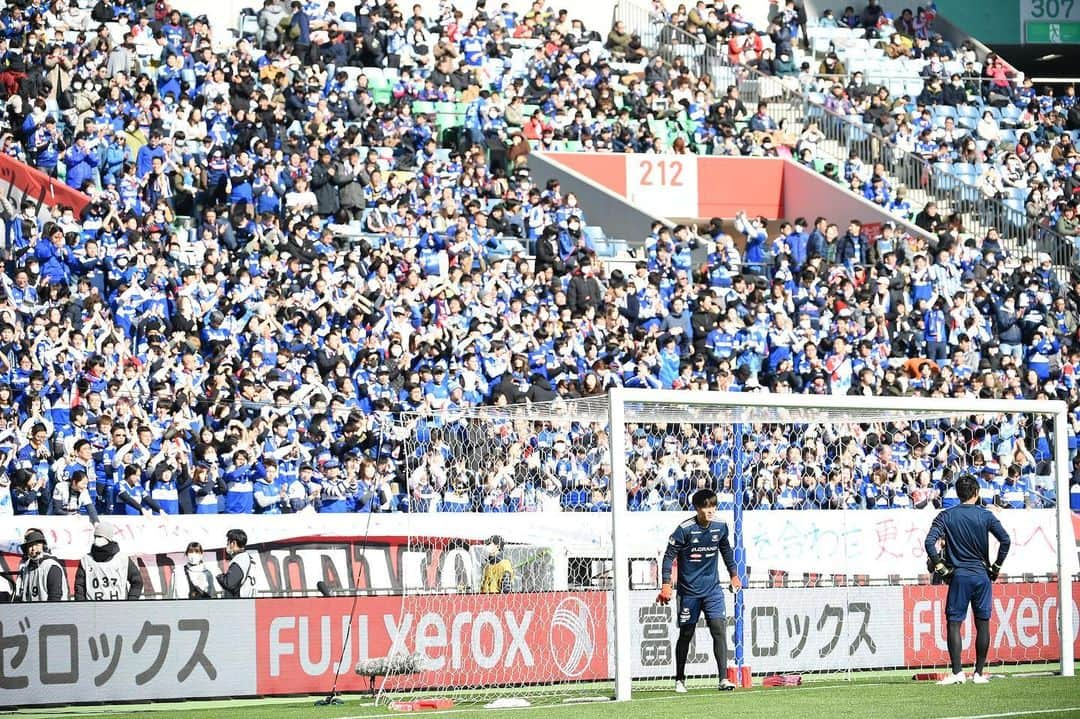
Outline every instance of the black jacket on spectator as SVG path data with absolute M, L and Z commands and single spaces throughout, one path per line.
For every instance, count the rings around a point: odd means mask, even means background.
M 589 307 L 599 309 L 603 301 L 603 290 L 598 280 L 590 273 L 586 275 L 580 272 L 573 275 L 567 289 L 567 304 L 573 313 L 583 312 Z
M 838 262 L 842 264 L 849 261 L 856 265 L 865 265 L 869 262 L 868 244 L 865 238 L 861 236 L 853 236 L 849 233 L 841 237 L 838 252 Z
M 952 106 L 959 106 L 967 103 L 967 96 L 965 88 L 962 86 L 958 87 L 950 83 L 944 86 L 942 92 L 942 102 L 947 105 Z
M 532 376 L 531 381 L 531 385 L 525 396 L 531 402 L 545 402 L 554 401 L 558 396 L 551 386 L 549 380 L 541 375 L 537 374 Z
M 311 188 L 317 199 L 317 213 L 324 216 L 336 213 L 340 207 L 336 175 L 330 173 L 331 166 L 324 164 L 320 161 L 313 166 L 311 172 Z
M 535 274 L 552 267 L 556 275 L 563 275 L 567 269 L 560 256 L 554 232 L 546 231 L 538 238 L 535 252 L 534 269 Z
M 691 317 L 691 323 L 693 331 L 693 342 L 696 353 L 705 353 L 706 349 L 706 343 L 708 334 L 714 329 L 715 324 L 719 317 L 719 313 L 703 309 L 699 306 L 693 313 Z

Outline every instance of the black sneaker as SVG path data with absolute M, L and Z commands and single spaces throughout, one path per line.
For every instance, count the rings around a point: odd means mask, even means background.
M 734 683 L 726 678 L 720 681 L 718 689 L 720 691 L 734 691 L 736 687 Z

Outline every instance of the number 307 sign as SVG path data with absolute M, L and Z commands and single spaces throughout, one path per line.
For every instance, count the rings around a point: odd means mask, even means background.
M 696 157 L 683 155 L 627 155 L 627 194 L 633 204 L 646 211 L 663 217 L 678 218 L 696 218 L 698 214 L 698 177 Z
M 1050 21 L 1065 22 L 1080 21 L 1080 3 L 1073 0 L 1020 0 L 1021 22 L 1032 21 Z

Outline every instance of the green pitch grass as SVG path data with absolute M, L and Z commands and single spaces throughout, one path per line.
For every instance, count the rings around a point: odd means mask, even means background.
M 344 706 L 313 707 L 314 698 L 185 702 L 138 705 L 71 707 L 0 712 L 0 716 L 61 718 L 158 719 L 366 719 L 391 716 L 473 717 L 490 716 L 508 719 L 678 719 L 683 717 L 723 715 L 743 719 L 957 719 L 1055 719 L 1080 716 L 1080 677 L 1023 676 L 1015 669 L 1012 674 L 996 675 L 988 685 L 937 686 L 932 682 L 913 682 L 909 672 L 863 674 L 848 680 L 835 676 L 805 679 L 802 687 L 744 689 L 722 694 L 715 690 L 715 681 L 692 681 L 687 695 L 675 695 L 669 682 L 636 686 L 632 703 L 594 702 L 562 704 L 550 702 L 521 709 L 494 710 L 482 708 L 483 699 L 448 710 L 410 713 L 394 712 L 383 706 L 372 706 L 368 697 L 344 696 Z

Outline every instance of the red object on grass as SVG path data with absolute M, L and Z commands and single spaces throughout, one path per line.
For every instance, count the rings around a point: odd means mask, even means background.
M 800 686 L 802 682 L 802 675 L 792 674 L 786 674 L 784 675 L 771 675 L 764 678 L 762 682 L 762 686 L 769 687 L 796 686 Z
M 751 668 L 744 665 L 741 670 L 737 667 L 731 666 L 727 667 L 726 678 L 736 686 L 743 688 L 750 688 L 752 685 Z
M 390 703 L 389 708 L 396 711 L 407 712 L 448 709 L 453 707 L 454 703 L 451 699 L 445 698 L 432 698 L 407 701 L 395 701 Z
M 917 673 L 913 676 L 913 680 L 918 681 L 938 681 L 949 676 L 945 673 L 923 672 L 925 673 Z

